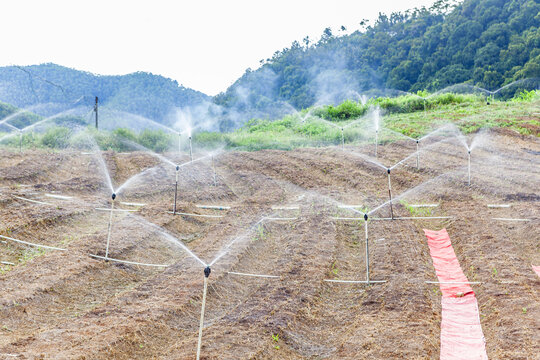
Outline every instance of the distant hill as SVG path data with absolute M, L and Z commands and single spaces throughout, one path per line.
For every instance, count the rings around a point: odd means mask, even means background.
M 413 9 L 404 13 L 382 14 L 371 27 L 361 21 L 361 12 L 357 16 L 364 30 L 345 35 L 335 34 L 329 29 L 325 30 L 320 41 L 314 43 L 307 37 L 302 43 L 294 42 L 291 47 L 277 52 L 270 58 L 262 61 L 262 66 L 255 71 L 249 70 L 228 89 L 214 98 L 214 102 L 227 109 L 242 110 L 247 118 L 264 114 L 266 118 L 277 117 L 291 106 L 297 109 L 306 108 L 318 103 L 338 102 L 346 98 L 358 100 L 361 94 L 368 94 L 375 89 L 392 89 L 411 92 L 422 90 L 436 91 L 450 85 L 465 82 L 493 90 L 519 79 L 540 77 L 540 0 L 466 0 L 459 4 L 445 0 L 439 0 L 430 8 Z
M 0 67 L 0 100 L 18 107 L 23 108 L 42 103 L 52 103 L 63 104 L 67 107 L 73 104 L 93 106 L 95 96 L 99 96 L 100 106 L 107 108 L 129 112 L 146 117 L 162 123 L 173 108 L 180 107 L 196 106 L 212 99 L 205 94 L 179 85 L 177 81 L 149 73 L 140 72 L 119 76 L 110 76 L 98 75 L 49 63 L 45 64 L 29 66 L 16 66 Z

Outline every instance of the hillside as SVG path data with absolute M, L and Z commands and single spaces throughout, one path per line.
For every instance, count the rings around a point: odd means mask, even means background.
M 84 104 L 92 107 L 95 95 L 99 97 L 101 106 L 133 113 L 150 118 L 157 121 L 163 121 L 174 107 L 196 106 L 209 99 L 205 94 L 179 85 L 177 81 L 149 73 L 140 72 L 119 76 L 102 76 L 53 64 L 43 64 L 23 67 L 18 66 L 0 67 L 0 100 L 21 108 L 43 103 L 57 103 L 69 106 L 76 104 Z
M 260 62 L 264 63 L 256 72 L 248 69 L 244 75 L 226 91 L 215 98 L 215 102 L 227 108 L 241 108 L 248 114 L 246 118 L 266 114 L 265 118 L 273 118 L 291 109 L 288 103 L 298 109 L 306 108 L 315 104 L 327 104 L 347 98 L 359 99 L 359 94 L 372 94 L 374 89 L 391 89 L 410 92 L 422 90 L 436 91 L 451 85 L 466 82 L 490 90 L 494 90 L 520 79 L 540 77 L 540 1 L 526 0 L 466 0 L 456 6 L 450 1 L 439 0 L 430 8 L 413 9 L 405 13 L 381 14 L 374 24 L 369 26 L 362 21 L 363 28 L 348 35 L 336 35 L 328 28 L 316 44 L 306 37 L 302 43 L 294 42 L 290 47 L 277 52 L 270 58 Z

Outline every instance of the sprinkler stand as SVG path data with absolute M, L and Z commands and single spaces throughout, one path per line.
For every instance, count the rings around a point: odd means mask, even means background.
M 377 158 L 378 154 L 378 129 L 376 130 L 375 145 L 375 158 Z
M 200 354 L 202 342 L 202 333 L 204 322 L 204 317 L 206 301 L 207 290 L 208 282 L 208 278 L 211 272 L 211 269 L 208 265 L 204 270 L 204 285 L 202 302 L 201 309 L 201 313 L 199 330 L 198 339 L 197 352 L 196 359 L 199 360 L 200 358 Z
M 342 150 L 344 150 L 344 130 L 342 126 L 341 131 L 341 138 L 342 146 Z
M 108 227 L 108 232 L 106 246 L 106 250 L 105 257 L 106 259 L 108 258 L 110 239 L 112 226 L 113 214 L 114 210 L 114 206 L 116 195 L 114 192 L 111 197 L 112 197 L 111 209 L 110 213 L 110 217 Z
M 391 218 L 393 221 L 393 208 L 392 201 L 391 184 L 391 179 L 390 175 L 391 171 L 390 169 L 387 169 L 388 185 L 389 200 L 391 201 L 389 202 L 390 206 Z
M 419 168 L 419 141 L 417 138 L 416 143 L 416 147 L 417 157 L 416 166 L 418 170 Z
M 176 177 L 175 188 L 174 199 L 173 214 L 176 214 L 177 202 L 177 192 L 178 186 L 179 168 L 180 168 L 177 164 L 176 169 Z
M 471 184 L 471 151 L 469 148 L 468 153 L 468 186 L 472 185 Z
M 364 214 L 365 228 L 365 239 L 366 245 L 365 243 L 366 251 L 366 281 L 368 285 L 370 281 L 369 270 L 369 251 L 368 232 L 368 215 L 366 214 Z
M 214 162 L 214 157 L 212 154 L 211 160 L 212 158 L 212 162 L 213 174 L 214 186 L 217 187 L 217 183 L 216 172 Z
M 190 134 L 189 138 L 190 152 L 190 161 L 193 162 L 192 146 L 192 137 Z
M 19 131 L 19 145 L 20 153 L 22 153 L 22 131 Z

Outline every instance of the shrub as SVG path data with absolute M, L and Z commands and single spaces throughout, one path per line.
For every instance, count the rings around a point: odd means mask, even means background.
M 48 129 L 44 134 L 41 139 L 41 143 L 43 146 L 55 149 L 63 149 L 68 147 L 70 143 L 70 139 L 73 132 L 68 128 L 64 127 L 54 127 Z

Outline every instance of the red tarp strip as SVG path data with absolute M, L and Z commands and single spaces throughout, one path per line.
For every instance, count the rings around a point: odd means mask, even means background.
M 441 346 L 440 359 L 444 360 L 473 359 L 484 360 L 488 359 L 485 347 L 485 341 L 481 327 L 477 302 L 475 295 L 469 284 L 447 284 L 441 283 L 440 287 L 442 294 Z M 439 231 L 424 230 L 426 235 L 437 276 L 440 282 L 468 282 L 459 264 L 446 229 Z
M 463 284 L 468 281 L 461 268 L 455 254 L 448 234 L 445 228 L 439 231 L 424 230 L 427 237 L 431 255 L 438 279 L 441 282 L 440 287 L 443 297 L 460 296 L 474 292 L 469 284 Z M 444 282 L 456 282 L 461 284 L 444 284 Z
M 538 266 L 532 265 L 533 270 L 534 270 L 539 277 L 540 277 L 540 266 Z

